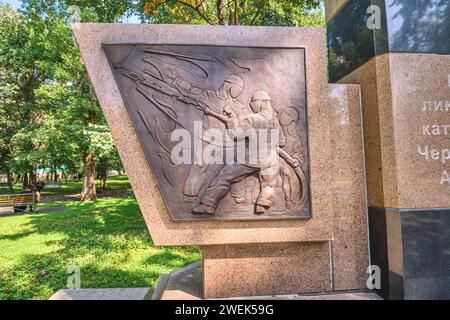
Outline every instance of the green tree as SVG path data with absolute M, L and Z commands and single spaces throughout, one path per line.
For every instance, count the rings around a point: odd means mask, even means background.
M 90 84 L 68 24 L 68 3 L 62 1 L 31 0 L 23 2 L 21 13 L 2 5 L 0 32 L 2 56 L 1 61 L 1 90 L 0 121 L 2 125 L 0 142 L 1 162 L 1 170 L 7 172 L 13 171 L 24 173 L 24 184 L 28 184 L 28 178 L 36 179 L 34 173 L 37 168 L 52 168 L 56 174 L 56 168 L 63 166 L 72 172 L 79 170 L 82 163 L 84 174 L 82 196 L 83 201 L 96 200 L 95 171 L 97 156 L 102 160 L 102 171 L 106 164 L 114 162 L 117 154 L 105 121 Z M 95 10 L 86 9 L 84 15 L 95 20 Z M 109 155 L 114 161 L 108 160 Z
M 75 172 L 82 169 L 84 173 L 82 196 L 83 202 L 96 199 L 95 180 L 96 173 L 105 186 L 107 170 L 121 166 L 106 123 L 82 63 L 79 52 L 68 25 L 73 16 L 70 6 L 77 6 L 80 10 L 80 21 L 85 22 L 120 22 L 127 16 L 138 15 L 144 23 L 182 23 L 252 25 L 323 26 L 323 17 L 319 9 L 320 0 L 231 0 L 227 1 L 211 0 L 198 1 L 103 0 L 94 1 L 82 0 L 23 0 L 20 13 L 2 4 L 0 15 L 0 148 L 0 170 L 7 173 L 16 172 L 24 175 L 24 184 L 28 184 L 28 179 L 35 179 L 34 173 L 37 168 L 51 168 L 66 167 L 68 171 Z
M 320 9 L 321 4 L 321 0 L 287 0 L 283 1 L 275 0 L 150 0 L 140 0 L 136 6 L 136 13 L 140 16 L 142 21 L 153 23 L 176 23 L 199 24 L 240 25 L 267 25 L 290 26 L 324 26 L 324 20 Z
M 111 0 L 97 1 L 67 1 L 25 0 L 23 4 L 23 11 L 31 20 L 46 24 L 50 37 L 45 40 L 50 55 L 44 60 L 47 62 L 46 67 L 53 71 L 53 80 L 42 85 L 39 92 L 43 102 L 51 105 L 58 106 L 50 116 L 56 117 L 59 122 L 59 128 L 66 136 L 69 141 L 73 141 L 72 146 L 64 143 L 55 148 L 48 144 L 45 149 L 55 163 L 62 161 L 67 162 L 76 168 L 78 164 L 73 155 L 77 153 L 81 158 L 83 163 L 83 188 L 81 194 L 81 201 L 91 201 L 96 199 L 95 179 L 99 158 L 102 164 L 109 163 L 108 156 L 114 157 L 117 152 L 112 141 L 109 130 L 98 103 L 93 89 L 90 84 L 68 24 L 72 13 L 68 8 L 72 5 L 78 6 L 81 10 L 81 19 L 85 22 L 116 22 L 130 10 L 131 2 Z M 106 179 L 106 175 L 102 175 L 104 186 Z M 105 171 L 103 164 L 101 172 Z M 60 155 L 65 155 L 62 159 Z
M 32 160 L 29 156 L 18 161 L 14 154 L 14 145 L 20 140 L 22 149 L 27 147 L 32 148 L 30 143 L 25 144 L 20 137 L 14 137 L 20 133 L 22 137 L 27 128 L 33 127 L 42 114 L 42 110 L 35 103 L 35 90 L 45 76 L 36 63 L 40 53 L 40 47 L 34 45 L 33 40 L 36 36 L 28 26 L 23 16 L 7 5 L 0 5 L 0 125 L 0 155 L 0 167 L 8 176 L 11 188 L 11 173 L 13 169 L 23 174 L 25 186 L 28 182 L 28 175 L 33 169 Z

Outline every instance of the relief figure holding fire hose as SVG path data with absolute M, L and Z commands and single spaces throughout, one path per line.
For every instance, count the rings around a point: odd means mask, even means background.
M 238 98 L 244 90 L 244 81 L 240 76 L 232 74 L 226 77 L 218 90 L 206 90 L 193 86 L 185 79 L 176 73 L 176 71 L 170 68 L 166 68 L 162 71 L 172 80 L 172 84 L 180 90 L 185 95 L 200 102 L 203 105 L 208 106 L 211 111 L 222 114 L 228 106 L 239 119 L 248 113 L 248 108 L 239 101 Z M 193 203 L 199 195 L 201 189 L 204 184 L 210 163 L 203 163 L 202 159 L 197 159 L 191 167 L 190 171 L 185 183 L 183 192 L 186 200 Z M 203 130 L 205 131 L 211 128 L 221 129 L 225 133 L 225 124 L 220 120 L 210 114 L 205 113 L 202 120 Z M 231 188 L 231 193 L 236 203 L 242 203 L 246 201 L 246 187 L 235 183 Z M 194 156 L 199 156 L 196 151 Z M 198 137 L 203 141 L 203 137 Z M 203 142 L 204 145 L 209 142 Z
M 273 108 L 268 94 L 263 91 L 258 91 L 253 94 L 250 104 L 252 112 L 242 117 L 238 117 L 231 108 L 226 108 L 222 114 L 216 112 L 208 108 L 204 109 L 206 114 L 213 116 L 225 123 L 229 133 L 238 139 L 247 139 L 246 131 L 250 129 L 257 130 L 253 138 L 266 139 L 265 143 L 258 142 L 256 150 L 251 143 L 246 143 L 245 163 L 226 164 L 215 178 L 209 184 L 200 200 L 200 204 L 193 208 L 193 213 L 214 215 L 220 200 L 226 196 L 232 186 L 251 175 L 257 174 L 260 184 L 260 191 L 255 204 L 255 214 L 263 214 L 272 207 L 275 196 L 279 171 L 279 155 L 294 168 L 299 168 L 300 162 L 281 149 L 285 142 L 285 138 L 277 114 Z M 265 150 L 261 150 L 262 146 L 266 146 Z

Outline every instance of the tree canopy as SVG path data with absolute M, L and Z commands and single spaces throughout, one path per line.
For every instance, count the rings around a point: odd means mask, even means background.
M 24 184 L 35 178 L 34 174 L 38 169 L 51 168 L 56 174 L 56 168 L 64 168 L 69 173 L 85 173 L 85 188 L 92 187 L 92 178 L 96 173 L 105 180 L 107 170 L 120 168 L 121 164 L 107 125 L 88 78 L 70 28 L 71 21 L 111 23 L 121 22 L 128 17 L 135 16 L 145 23 L 175 23 L 249 25 L 316 26 L 324 25 L 319 0 L 230 0 L 226 1 L 216 0 L 124 0 L 23 0 L 19 11 L 0 3 L 0 173 L 16 173 L 25 177 Z M 95 199 L 95 189 L 86 193 L 86 200 Z
M 284 1 L 274 0 L 162 0 L 144 0 L 137 3 L 137 12 L 143 21 L 153 23 L 175 23 L 198 24 L 241 25 L 267 25 L 290 26 L 323 26 L 323 20 L 321 10 L 319 10 L 321 2 L 320 0 L 288 0 Z

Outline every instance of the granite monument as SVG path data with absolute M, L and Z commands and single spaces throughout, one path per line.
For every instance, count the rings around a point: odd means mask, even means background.
M 367 215 L 359 85 L 328 84 L 324 30 L 307 28 L 100 24 L 74 24 L 73 30 L 91 81 L 106 118 L 154 243 L 159 246 L 199 245 L 203 250 L 203 262 L 173 274 L 195 281 L 191 286 L 175 289 L 170 276 L 161 278 L 158 297 L 162 299 L 213 298 L 301 293 L 328 293 L 366 288 L 368 260 Z M 238 133 L 246 130 L 267 133 L 261 137 L 276 153 L 251 163 L 251 139 Z M 205 153 L 197 154 L 198 149 L 210 150 L 205 154 L 220 161 L 203 162 Z M 241 161 L 236 162 L 239 141 L 244 151 Z M 190 139 L 199 142 L 190 149 L 183 144 Z

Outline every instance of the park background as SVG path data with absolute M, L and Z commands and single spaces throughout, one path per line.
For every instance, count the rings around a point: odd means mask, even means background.
M 108 288 L 153 287 L 160 275 L 201 259 L 201 251 L 196 247 L 170 247 L 158 248 L 153 245 L 114 144 L 108 127 L 88 78 L 70 28 L 72 22 L 254 25 L 324 27 L 323 4 L 321 0 L 125 0 L 72 0 L 55 1 L 49 0 L 0 1 L 0 195 L 20 193 L 26 187 L 44 181 L 50 187 L 44 187 L 38 207 L 39 213 L 16 214 L 9 208 L 0 208 L 0 299 L 47 299 L 58 290 L 67 287 L 68 272 L 74 266 L 81 271 L 81 288 Z

